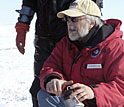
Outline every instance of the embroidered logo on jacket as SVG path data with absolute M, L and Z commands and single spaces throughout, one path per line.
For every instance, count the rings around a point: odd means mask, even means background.
M 91 54 L 92 57 L 97 57 L 101 52 L 100 48 L 96 48 Z

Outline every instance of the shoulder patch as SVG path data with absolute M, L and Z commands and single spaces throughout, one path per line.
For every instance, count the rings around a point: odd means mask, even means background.
M 93 52 L 92 50 L 91 57 L 96 57 L 101 53 L 101 49 L 100 48 L 96 48 Z

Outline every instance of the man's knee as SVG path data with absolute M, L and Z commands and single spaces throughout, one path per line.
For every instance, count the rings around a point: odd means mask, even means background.
M 38 91 L 40 92 L 37 93 L 37 98 L 39 107 L 50 107 L 50 105 L 49 105 L 47 101 L 46 103 L 46 99 L 48 98 L 48 93 L 44 91 L 42 89 Z
M 48 94 L 48 93 L 41 89 L 40 89 L 37 94 L 37 98 L 38 100 L 43 99 L 45 99 L 46 96 L 47 98 Z
M 56 96 L 52 96 L 45 91 L 41 89 L 38 93 L 37 95 L 38 103 L 39 107 L 53 107 L 51 106 L 58 107 L 65 107 L 64 103 L 61 97 Z

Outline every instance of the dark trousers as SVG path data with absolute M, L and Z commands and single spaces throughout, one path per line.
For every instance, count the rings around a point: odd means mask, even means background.
M 37 94 L 40 89 L 40 82 L 39 78 L 40 72 L 42 68 L 44 61 L 49 57 L 51 53 L 54 48 L 57 41 L 57 40 L 48 39 L 43 37 L 44 38 L 41 38 L 35 37 L 34 44 L 35 48 L 34 61 L 34 79 L 32 85 L 30 89 L 30 92 L 32 97 L 33 107 L 38 107 L 37 96 Z

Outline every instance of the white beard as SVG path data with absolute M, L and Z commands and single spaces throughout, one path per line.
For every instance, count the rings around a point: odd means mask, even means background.
M 86 36 L 89 32 L 88 26 L 88 22 L 85 26 L 85 28 L 83 27 L 82 26 L 81 31 L 79 31 L 75 34 L 70 33 L 68 29 L 69 36 L 69 38 L 72 42 L 73 41 L 79 40 Z M 69 28 L 73 29 L 77 29 L 75 28 L 72 26 L 72 27 Z
M 81 38 L 85 37 L 89 32 L 88 26 L 89 24 L 87 22 L 84 29 L 83 26 L 81 31 L 79 31 L 80 37 Z

